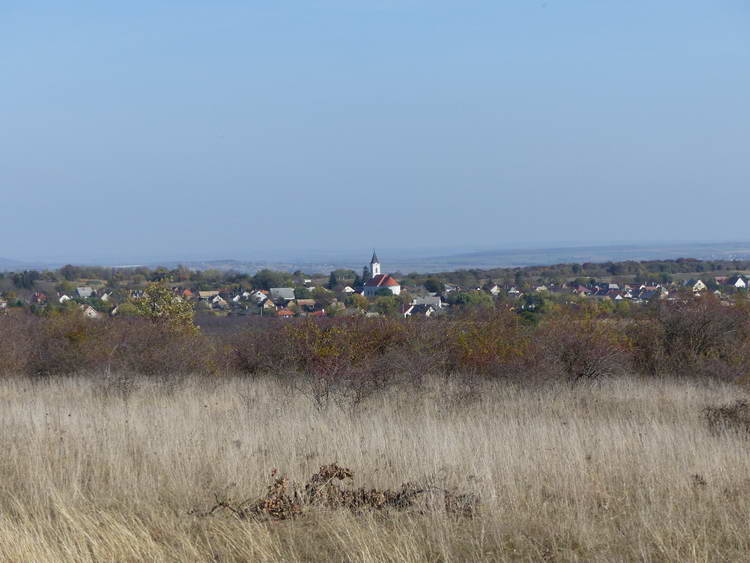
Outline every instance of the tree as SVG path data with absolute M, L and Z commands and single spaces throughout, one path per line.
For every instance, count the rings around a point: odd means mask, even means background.
M 359 309 L 363 312 L 367 312 L 370 304 L 368 299 L 362 295 L 356 293 L 351 295 L 346 298 L 345 302 L 348 307 L 354 307 Z
M 455 296 L 455 304 L 467 308 L 473 308 L 490 309 L 494 307 L 494 301 L 490 295 L 481 291 L 471 291 L 469 292 L 461 292 Z
M 375 298 L 374 305 L 374 309 L 378 312 L 386 316 L 396 316 L 399 312 L 399 303 L 395 296 L 391 295 L 389 296 L 380 296 Z
M 338 279 L 335 271 L 330 272 L 329 280 L 327 286 L 329 290 L 334 290 L 338 284 Z
M 268 290 L 273 287 L 284 287 L 291 282 L 291 278 L 287 273 L 273 271 L 268 269 L 263 269 L 255 274 L 252 279 L 253 287 L 261 289 Z
M 372 278 L 369 267 L 365 265 L 362 272 L 362 277 L 363 283 L 365 283 Z
M 316 287 L 311 293 L 317 304 L 324 308 L 330 306 L 333 302 L 335 297 L 333 293 L 325 289 L 320 287 Z
M 298 287 L 294 289 L 294 294 L 296 299 L 308 299 L 312 298 L 312 293 L 308 288 L 304 287 Z
M 138 315 L 147 319 L 172 331 L 187 334 L 195 334 L 199 328 L 193 323 L 193 309 L 191 304 L 178 298 L 169 288 L 157 283 L 150 283 L 145 289 L 142 297 L 130 301 L 135 308 Z
M 26 289 L 33 289 L 35 281 L 40 279 L 40 273 L 35 270 L 28 271 L 27 270 L 20 273 L 13 274 L 12 279 L 13 282 L 16 287 Z
M 445 287 L 443 282 L 436 278 L 432 277 L 425 280 L 424 284 L 424 288 L 429 292 L 433 293 L 442 294 L 444 291 Z

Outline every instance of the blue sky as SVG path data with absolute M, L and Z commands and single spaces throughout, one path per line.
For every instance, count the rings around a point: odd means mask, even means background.
M 507 1 L 327 0 L 295 2 L 129 0 L 124 2 L 10 0 L 0 3 L 0 257 L 21 259 L 124 260 L 267 257 L 275 253 L 298 257 L 311 250 L 367 253 L 373 248 L 485 249 L 495 247 L 623 242 L 750 240 L 750 3 L 746 0 L 689 1 Z

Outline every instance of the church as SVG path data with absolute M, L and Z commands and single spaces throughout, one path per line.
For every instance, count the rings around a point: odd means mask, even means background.
M 382 289 L 387 289 L 394 295 L 399 295 L 401 291 L 401 287 L 398 281 L 389 274 L 382 274 L 379 259 L 374 251 L 370 264 L 371 279 L 364 284 L 363 296 L 368 297 L 375 297 L 378 291 Z

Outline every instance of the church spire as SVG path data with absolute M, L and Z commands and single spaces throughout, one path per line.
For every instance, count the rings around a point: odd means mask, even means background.
M 381 274 L 379 260 L 374 250 L 373 251 L 373 255 L 371 260 L 370 267 L 371 274 L 373 278 Z

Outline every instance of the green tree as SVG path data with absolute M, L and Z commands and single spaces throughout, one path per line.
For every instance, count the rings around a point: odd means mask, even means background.
M 329 290 L 334 290 L 337 286 L 339 282 L 338 283 L 338 278 L 335 271 L 332 271 L 330 274 L 327 286 Z
M 351 295 L 346 298 L 345 303 L 348 307 L 353 307 L 359 309 L 363 312 L 366 312 L 369 308 L 370 303 L 368 299 L 362 295 L 356 293 Z
M 294 294 L 296 299 L 308 299 L 312 298 L 312 293 L 308 288 L 304 287 L 298 287 L 294 289 Z
M 268 290 L 273 287 L 285 287 L 292 283 L 290 275 L 283 272 L 278 272 L 267 269 L 262 269 L 253 276 L 252 281 L 253 287 L 261 289 Z
M 428 278 L 424 281 L 424 287 L 428 292 L 440 294 L 444 292 L 445 287 L 443 282 L 436 278 L 432 277 Z
M 376 297 L 373 305 L 375 310 L 376 311 L 386 316 L 394 316 L 398 315 L 400 307 L 398 301 L 395 296 L 392 295 L 388 296 L 382 296 Z
M 317 304 L 324 308 L 330 306 L 333 302 L 335 298 L 334 294 L 329 291 L 325 289 L 320 287 L 316 287 L 311 293 Z
M 134 299 L 130 302 L 136 309 L 138 315 L 147 319 L 154 323 L 165 327 L 172 331 L 189 334 L 197 333 L 198 328 L 193 321 L 193 309 L 190 303 L 182 300 L 175 295 L 169 288 L 157 283 L 149 283 L 145 290 L 142 297 Z

